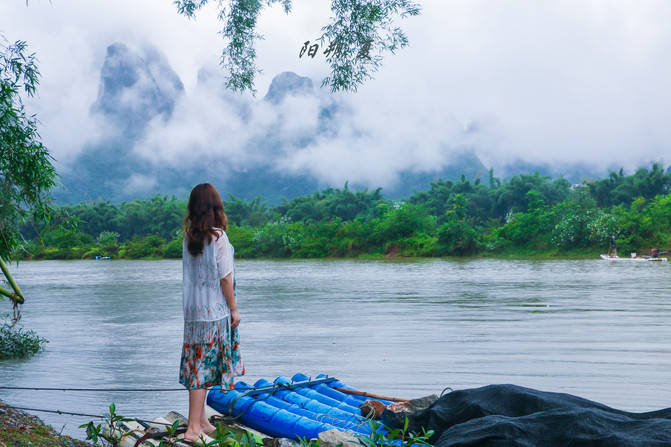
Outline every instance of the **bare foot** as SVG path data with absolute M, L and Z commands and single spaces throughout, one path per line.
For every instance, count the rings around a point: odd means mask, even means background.
M 194 429 L 188 429 L 184 434 L 184 439 L 191 442 L 196 442 L 200 441 L 201 435 L 205 435 L 207 433 L 204 433 L 200 427 L 194 427 Z
M 209 420 L 205 415 L 203 412 L 200 422 L 200 427 L 202 431 L 206 434 L 212 433 L 216 428 L 215 426 L 211 424 Z
M 216 430 L 216 427 L 209 422 L 210 421 L 206 419 L 203 421 L 201 421 L 201 429 L 205 432 L 203 433 L 207 434 L 211 433 Z

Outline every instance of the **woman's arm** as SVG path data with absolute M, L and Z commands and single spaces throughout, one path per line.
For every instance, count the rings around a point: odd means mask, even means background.
M 233 286 L 233 281 L 232 274 L 228 274 L 228 275 L 220 280 L 222 290 L 224 294 L 225 299 L 231 314 L 231 328 L 236 328 L 239 324 L 241 319 L 238 311 Z

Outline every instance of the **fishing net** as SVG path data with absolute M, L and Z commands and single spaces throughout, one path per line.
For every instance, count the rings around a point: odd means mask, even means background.
M 671 408 L 645 413 L 633 413 L 614 409 L 602 404 L 568 394 L 545 392 L 513 385 L 491 385 L 479 388 L 454 391 L 441 397 L 428 408 L 411 414 L 383 411 L 382 418 L 384 423 L 393 428 L 402 428 L 405 417 L 409 417 L 409 430 L 419 432 L 423 428 L 435 430 L 432 442 L 437 447 L 566 447 L 671 447 Z

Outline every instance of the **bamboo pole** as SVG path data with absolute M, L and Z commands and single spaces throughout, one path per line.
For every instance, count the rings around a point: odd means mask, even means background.
M 0 288 L 0 295 L 3 295 L 9 298 L 14 300 L 16 296 L 16 294 L 2 288 Z
M 356 395 L 378 399 L 387 400 L 395 402 L 407 402 L 410 400 L 400 398 L 390 397 L 373 394 L 365 392 L 353 390 L 337 387 L 332 388 L 336 390 L 348 394 Z
M 19 304 L 23 304 L 25 300 L 23 295 L 19 287 L 12 277 L 5 263 L 1 257 L 0 260 L 0 268 L 8 282 L 14 291 L 14 293 L 9 292 L 3 289 L 0 289 L 0 294 L 7 296 L 14 301 Z

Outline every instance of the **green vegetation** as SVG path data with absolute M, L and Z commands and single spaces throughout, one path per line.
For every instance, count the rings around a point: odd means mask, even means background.
M 86 440 L 90 441 L 95 445 L 103 445 L 113 447 L 119 446 L 124 439 L 133 434 L 138 435 L 132 431 L 125 431 L 122 422 L 134 421 L 116 413 L 116 408 L 114 402 L 108 406 L 108 414 L 104 415 L 103 423 L 95 424 L 93 420 L 78 427 L 86 430 Z M 225 426 L 219 421 L 215 433 L 209 435 L 215 438 L 208 443 L 202 435 L 200 441 L 189 442 L 190 445 L 201 447 L 255 447 L 263 445 L 261 437 L 237 427 Z M 158 447 L 174 447 L 184 444 L 183 439 L 178 437 L 186 431 L 186 422 L 178 419 L 170 425 L 166 425 L 165 430 L 153 432 L 154 439 L 158 439 Z
M 13 304 L 17 322 L 20 315 L 19 306 L 26 301 L 18 285 L 12 277 L 4 261 L 20 257 L 24 242 L 20 228 L 28 224 L 42 228 L 49 228 L 58 214 L 52 206 L 49 191 L 55 184 L 57 175 L 48 150 L 42 143 L 38 130 L 38 119 L 26 112 L 23 100 L 25 96 L 31 97 L 35 95 L 40 76 L 35 54 L 29 54 L 26 42 L 20 41 L 7 45 L 4 36 L 0 33 L 0 265 L 2 276 L 11 290 L 6 289 L 4 282 L 0 284 L 0 299 L 7 298 Z M 0 321 L 0 358 L 13 357 L 25 357 L 38 352 L 46 341 L 31 331 L 24 330 L 17 326 Z
M 538 175 L 518 175 L 502 183 L 490 170 L 488 181 L 462 179 L 456 182 L 436 180 L 428 191 L 416 192 L 405 201 L 396 202 L 385 199 L 380 189 L 372 191 L 351 191 L 347 185 L 342 189 L 331 188 L 287 201 L 270 209 L 259 197 L 251 202 L 231 197 L 225 204 L 230 223 L 228 233 L 239 258 L 412 257 L 450 256 L 591 257 L 607 250 L 609 234 L 617 234 L 619 251 L 645 253 L 651 248 L 671 248 L 671 173 L 665 173 L 660 165 L 654 163 L 651 169 L 640 169 L 631 175 L 612 173 L 608 179 L 589 181 L 573 186 L 563 179 L 554 180 Z M 79 229 L 59 228 L 40 237 L 25 225 L 25 236 L 33 239 L 26 247 L 25 257 L 33 259 L 70 259 L 93 258 L 97 255 L 131 259 L 152 258 L 180 258 L 182 248 L 181 228 L 186 200 L 158 196 L 148 200 L 128 202 L 117 205 L 104 201 L 62 207 L 59 211 L 79 222 Z
M 434 433 L 433 430 L 426 430 L 422 428 L 422 433 L 408 432 L 409 420 L 406 416 L 403 428 L 392 429 L 378 421 L 373 419 L 369 421 L 369 425 L 371 434 L 367 436 L 362 435 L 358 436 L 362 444 L 366 447 L 381 447 L 404 446 L 423 446 L 432 447 L 430 440 Z M 380 429 L 385 428 L 386 434 Z
M 368 420 L 371 435 L 356 435 L 364 447 L 420 446 L 432 447 L 430 440 L 435 431 L 422 428 L 420 433 L 408 432 L 409 420 L 406 416 L 403 428 L 393 429 L 374 419 Z M 133 420 L 117 414 L 115 404 L 111 403 L 109 407 L 109 413 L 105 415 L 103 423 L 95 424 L 92 420 L 78 427 L 86 430 L 86 440 L 92 441 L 94 445 L 102 444 L 114 447 L 119 445 L 124 438 L 132 434 L 132 432 L 125 432 L 121 424 Z M 256 447 L 264 444 L 260 436 L 236 427 L 225 426 L 218 421 L 216 431 L 209 435 L 214 439 L 208 442 L 203 438 L 190 444 L 201 447 Z M 159 447 L 175 447 L 179 440 L 178 436 L 186 431 L 186 423 L 180 420 L 176 420 L 163 431 L 154 433 L 164 439 L 159 439 Z M 319 447 L 322 442 L 318 439 L 309 439 L 300 436 L 294 443 L 297 447 Z
M 322 86 L 329 86 L 332 91 L 345 90 L 353 91 L 381 67 L 384 52 L 394 53 L 409 44 L 405 34 L 395 23 L 398 19 L 420 14 L 420 5 L 410 0 L 380 0 L 358 1 L 331 0 L 331 22 L 322 28 L 322 35 L 314 41 L 304 44 L 317 45 L 314 50 L 322 57 L 326 56 L 332 72 L 322 81 Z M 227 88 L 237 91 L 249 91 L 255 93 L 254 78 L 260 71 L 256 65 L 255 40 L 263 37 L 256 32 L 257 21 L 262 8 L 279 2 L 287 14 L 291 11 L 292 0 L 243 1 L 228 1 L 219 0 L 217 18 L 224 24 L 220 33 L 227 43 L 220 60 L 225 72 Z M 189 18 L 193 18 L 198 10 L 207 4 L 209 0 L 175 0 L 178 12 Z M 363 48 L 369 49 L 363 56 L 360 52 Z
M 105 440 L 110 446 L 117 447 L 124 437 L 128 436 L 128 433 L 124 431 L 121 423 L 132 421 L 132 418 L 126 418 L 116 413 L 116 408 L 114 403 L 112 403 L 108 407 L 109 413 L 104 416 L 104 422 L 101 424 L 94 424 L 92 420 L 85 424 L 81 424 L 79 428 L 83 428 L 86 430 L 87 440 L 91 440 L 94 444 L 98 444 L 99 441 Z
M 28 115 L 24 107 L 22 95 L 34 96 L 38 83 L 39 74 L 35 54 L 27 54 L 27 44 L 21 40 L 7 46 L 3 45 L 3 37 L 0 33 L 0 258 L 7 260 L 12 259 L 22 243 L 18 227 L 29 220 L 43 226 L 49 223 L 54 215 L 47 192 L 55 185 L 56 175 L 49 152 L 41 142 L 37 127 L 38 122 L 35 116 Z
M 14 326 L 8 322 L 2 322 L 0 325 L 0 360 L 8 358 L 24 358 L 33 355 L 40 351 L 47 340 L 37 335 L 34 331 L 25 329 L 17 326 Z

